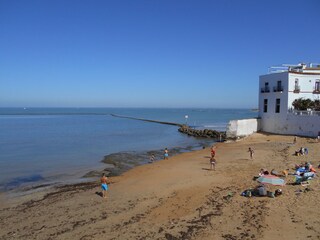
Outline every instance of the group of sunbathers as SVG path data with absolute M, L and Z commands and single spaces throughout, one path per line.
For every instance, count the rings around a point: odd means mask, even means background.
M 282 173 L 283 174 L 278 173 L 275 169 L 272 169 L 270 173 L 267 169 L 261 169 L 259 173 L 259 176 L 270 175 L 281 177 L 286 177 L 288 175 L 288 171 L 287 170 L 283 170 Z
M 296 184 L 300 184 L 301 182 L 313 179 L 315 176 L 316 170 L 312 165 L 310 162 L 306 162 L 303 164 L 295 165 L 295 182 Z
M 254 196 L 259 197 L 269 197 L 273 198 L 281 195 L 282 194 L 282 190 L 280 189 L 276 189 L 275 192 L 273 192 L 267 191 L 266 186 L 262 184 L 259 185 L 253 189 L 249 189 L 244 191 L 241 195 L 246 197 L 250 197 Z
M 265 196 L 270 197 L 276 197 L 282 194 L 282 190 L 280 189 L 278 189 L 273 192 L 267 191 L 267 189 L 265 185 L 263 184 L 259 184 L 259 185 L 252 189 L 245 190 L 241 195 L 246 197 L 257 196 L 261 197 Z M 285 176 L 288 174 L 282 173 L 284 174 L 280 174 L 274 169 L 272 169 L 270 173 L 267 169 L 261 169 L 258 175 L 259 175 L 259 177 L 263 176 L 267 175 L 280 176 Z M 258 177 L 255 177 L 255 179 L 258 178 Z

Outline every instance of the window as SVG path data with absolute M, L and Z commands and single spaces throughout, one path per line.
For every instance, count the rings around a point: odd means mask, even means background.
M 267 112 L 268 103 L 268 99 L 264 99 L 264 112 Z
M 299 93 L 300 92 L 299 79 L 297 78 L 295 78 L 294 92 L 297 93 Z
M 281 81 L 277 81 L 277 91 L 283 91 L 282 82 Z
M 265 82 L 265 92 L 270 92 L 269 87 L 269 83 L 267 82 Z
M 277 87 L 278 89 L 281 88 L 281 81 L 277 81 Z
M 276 104 L 275 111 L 276 113 L 280 113 L 280 99 L 276 99 Z
M 274 88 L 274 92 L 282 92 L 283 90 L 282 82 L 280 79 L 278 82 L 277 80 L 277 84 Z
M 320 92 L 320 80 L 316 80 L 315 83 L 315 90 L 316 92 Z

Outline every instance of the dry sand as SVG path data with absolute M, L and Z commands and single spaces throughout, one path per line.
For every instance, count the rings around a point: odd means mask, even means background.
M 320 144 L 309 138 L 298 138 L 297 143 L 292 145 L 293 137 L 261 134 L 255 134 L 242 140 L 235 142 L 217 144 L 217 162 L 216 171 L 209 171 L 209 161 L 210 149 L 181 154 L 164 161 L 138 167 L 127 172 L 121 176 L 112 178 L 108 200 L 99 197 L 100 187 L 99 182 L 66 186 L 51 190 L 50 194 L 38 193 L 23 198 L 6 200 L 3 195 L 1 199 L 0 228 L 0 239 L 194 239 L 320 239 L 319 178 L 312 179 L 310 187 L 311 191 L 303 191 L 307 188 L 300 185 L 290 185 L 293 181 L 293 175 L 286 178 L 287 185 L 282 188 L 284 194 L 276 198 L 258 197 L 247 198 L 240 196 L 242 191 L 258 184 L 252 179 L 262 168 L 275 169 L 279 171 L 289 168 L 292 173 L 294 164 L 309 160 L 316 166 L 320 163 Z M 297 157 L 292 154 L 301 146 L 308 147 L 310 155 Z M 254 159 L 250 160 L 247 150 L 250 145 L 255 151 Z M 274 186 L 269 190 L 275 190 Z

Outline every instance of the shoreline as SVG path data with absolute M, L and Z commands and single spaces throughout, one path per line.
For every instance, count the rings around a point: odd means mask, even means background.
M 117 177 L 110 177 L 111 181 L 108 200 L 104 201 L 98 194 L 100 189 L 98 180 L 85 184 L 66 186 L 50 192 L 45 197 L 39 193 L 20 203 L 9 202 L 6 206 L 2 205 L 0 215 L 1 223 L 0 238 L 13 239 L 28 239 L 32 238 L 45 239 L 51 238 L 68 239 L 213 239 L 266 239 L 275 238 L 284 239 L 282 233 L 286 233 L 286 239 L 317 239 L 320 235 L 318 216 L 320 212 L 317 206 L 320 195 L 319 178 L 312 180 L 310 191 L 304 192 L 305 187 L 292 185 L 292 178 L 287 178 L 287 185 L 283 187 L 283 195 L 276 198 L 247 198 L 240 196 L 242 191 L 257 184 L 252 178 L 262 167 L 279 169 L 290 168 L 295 164 L 310 159 L 315 166 L 318 162 L 314 161 L 320 154 L 319 143 L 314 143 L 311 139 L 299 137 L 296 145 L 292 145 L 292 137 L 257 133 L 239 141 L 231 142 L 217 143 L 217 171 L 209 171 L 210 148 L 180 154 L 165 160 L 136 167 Z M 301 157 L 293 156 L 293 151 L 301 146 L 308 147 L 310 155 Z M 254 160 L 249 160 L 248 145 L 255 149 Z
M 163 149 L 159 150 L 129 151 L 123 151 L 105 155 L 102 160 L 98 161 L 96 165 L 101 167 L 90 167 L 93 169 L 86 172 L 84 167 L 75 169 L 73 172 L 68 174 L 57 171 L 49 176 L 43 176 L 39 174 L 35 174 L 30 176 L 13 179 L 4 186 L 0 193 L 4 195 L 16 196 L 32 194 L 34 190 L 41 191 L 41 188 L 52 188 L 76 184 L 87 183 L 93 181 L 93 179 L 100 178 L 102 173 L 107 173 L 107 176 L 113 176 L 111 177 L 119 176 L 128 171 L 136 167 L 149 164 L 149 159 L 152 153 L 156 155 L 156 161 L 163 161 Z M 173 156 L 186 152 L 190 152 L 217 143 L 213 140 L 205 139 L 199 139 L 196 144 L 185 147 L 175 147 L 170 149 L 170 155 Z M 36 181 L 32 181 L 33 177 Z

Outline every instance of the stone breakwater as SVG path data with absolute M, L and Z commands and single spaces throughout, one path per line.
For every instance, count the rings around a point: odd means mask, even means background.
M 223 140 L 226 139 L 226 132 L 219 132 L 215 130 L 207 129 L 199 130 L 193 129 L 186 125 L 178 123 L 161 121 L 155 120 L 146 119 L 133 117 L 117 115 L 115 114 L 111 114 L 111 116 L 121 118 L 125 118 L 135 120 L 150 122 L 162 124 L 178 126 L 179 127 L 178 131 L 182 133 L 186 134 L 190 136 L 202 138 L 210 138 L 219 139 Z
M 190 128 L 190 127 L 184 125 L 177 130 L 180 132 L 189 135 L 189 136 L 207 138 L 211 138 L 220 139 L 220 137 L 223 141 L 226 137 L 226 133 L 224 132 L 220 132 L 215 130 L 207 129 L 199 130 Z

